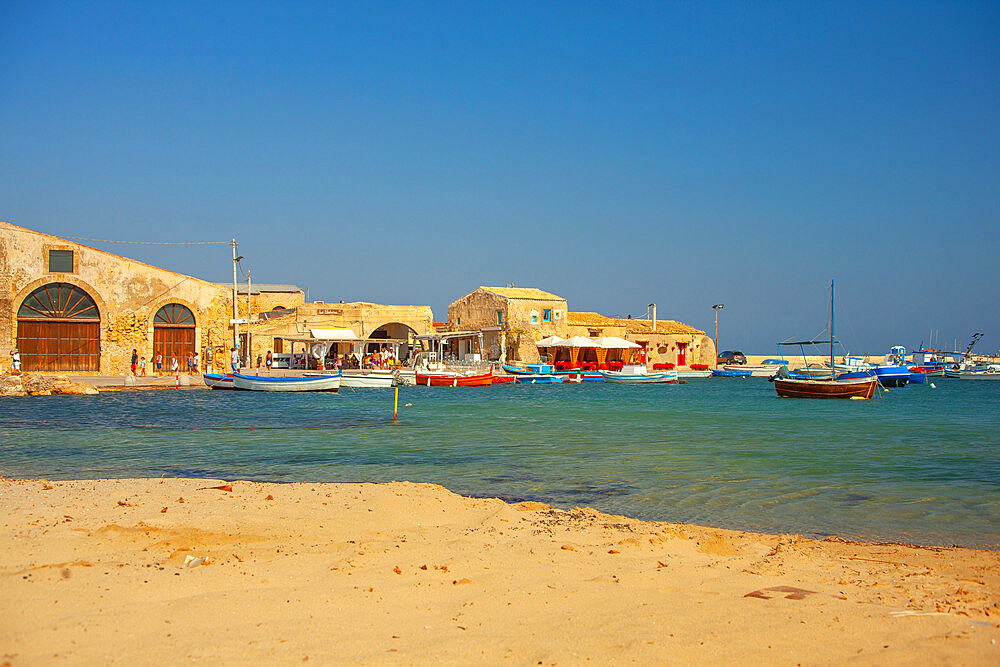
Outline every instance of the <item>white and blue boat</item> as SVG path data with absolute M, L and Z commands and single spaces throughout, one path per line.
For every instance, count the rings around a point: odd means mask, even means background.
M 678 373 L 674 370 L 664 371 L 653 373 L 649 373 L 645 364 L 625 364 L 621 371 L 601 371 L 605 382 L 616 383 L 651 384 L 678 384 Z
M 341 374 L 321 376 L 286 376 L 282 377 L 270 376 L 252 376 L 233 373 L 232 377 L 235 389 L 253 391 L 280 392 L 337 392 L 340 386 Z
M 873 365 L 873 369 L 880 383 L 885 387 L 900 387 L 904 386 L 909 382 L 910 372 L 909 368 L 905 361 L 905 348 L 902 346 L 894 346 L 890 349 L 890 353 L 886 355 L 884 363 Z
M 564 382 L 567 377 L 562 375 L 535 373 L 515 375 L 514 383 L 523 384 L 559 384 Z

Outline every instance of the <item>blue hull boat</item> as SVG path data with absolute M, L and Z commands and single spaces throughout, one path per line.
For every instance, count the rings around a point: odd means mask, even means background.
M 910 371 L 908 382 L 911 384 L 926 384 L 927 380 L 927 374 L 924 372 L 920 372 Z
M 713 377 L 752 377 L 752 371 L 748 370 L 733 370 L 715 369 L 711 371 Z
M 533 374 L 523 374 L 515 376 L 515 382 L 523 384 L 557 384 L 565 382 L 565 376 L 546 374 Z
M 881 384 L 886 387 L 901 387 L 906 385 L 909 381 L 910 371 L 906 366 L 878 366 L 873 369 Z

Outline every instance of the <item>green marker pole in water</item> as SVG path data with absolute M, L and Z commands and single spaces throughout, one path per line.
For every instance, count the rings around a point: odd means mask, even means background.
M 397 421 L 398 407 L 398 386 L 396 386 L 394 394 L 394 413 L 393 417 L 394 421 Z

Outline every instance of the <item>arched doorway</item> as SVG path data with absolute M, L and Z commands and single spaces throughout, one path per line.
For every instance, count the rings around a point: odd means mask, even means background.
M 17 314 L 17 345 L 22 361 L 22 369 L 30 371 L 99 371 L 100 361 L 100 315 L 94 299 L 81 288 L 69 283 L 50 283 L 35 289 L 22 301 Z
M 154 317 L 153 354 L 162 354 L 164 362 L 164 368 L 169 368 L 170 356 L 176 356 L 182 369 L 187 367 L 182 360 L 189 354 L 195 354 L 195 319 L 191 310 L 182 304 L 171 303 L 165 305 L 159 309 Z
M 416 335 L 416 331 L 407 325 L 399 322 L 391 322 L 383 325 L 373 330 L 369 336 L 365 348 L 365 352 L 373 352 L 385 346 L 392 348 L 396 351 L 398 357 L 401 361 L 407 359 L 411 352 L 410 343 L 412 336 Z

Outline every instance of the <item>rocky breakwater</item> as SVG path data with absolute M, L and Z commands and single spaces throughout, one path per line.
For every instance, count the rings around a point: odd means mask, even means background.
M 56 375 L 50 376 L 25 373 L 7 373 L 0 376 L 0 396 L 43 396 L 60 394 L 69 395 L 95 395 L 100 392 L 94 387 L 85 383 L 74 382 L 64 375 Z

